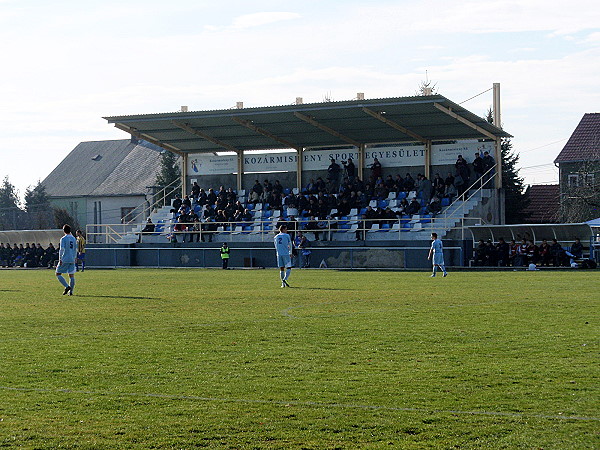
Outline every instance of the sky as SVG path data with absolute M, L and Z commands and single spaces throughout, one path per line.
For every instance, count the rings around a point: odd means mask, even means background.
M 178 0 L 78 1 L 0 0 L 0 35 L 2 62 L 0 73 L 0 178 L 7 176 L 23 197 L 25 190 L 43 180 L 79 142 L 130 138 L 101 117 L 178 111 L 185 104 L 190 111 L 233 108 L 239 100 L 247 107 L 290 104 L 302 96 L 304 103 L 349 100 L 364 91 L 366 99 L 416 95 L 421 83 L 428 79 L 438 93 L 483 117 L 492 105 L 492 91 L 485 92 L 496 82 L 501 84 L 502 127 L 512 135 L 513 149 L 520 155 L 519 166 L 527 184 L 558 182 L 558 172 L 552 163 L 585 113 L 600 112 L 600 7 L 596 0 L 427 0 L 368 0 L 238 1 Z

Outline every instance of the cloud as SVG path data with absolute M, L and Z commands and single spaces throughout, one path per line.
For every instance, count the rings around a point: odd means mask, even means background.
M 236 29 L 243 29 L 261 26 L 278 22 L 296 19 L 301 17 L 299 13 L 285 12 L 261 12 L 259 13 L 248 14 L 236 17 L 233 21 L 232 27 Z

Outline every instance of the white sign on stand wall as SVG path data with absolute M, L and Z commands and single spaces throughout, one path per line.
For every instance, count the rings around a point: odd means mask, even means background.
M 425 145 L 399 145 L 395 146 L 367 147 L 365 151 L 365 167 L 370 167 L 376 157 L 383 167 L 392 167 L 423 166 L 425 158 Z M 297 167 L 297 152 L 293 151 L 276 153 L 260 152 L 245 153 L 243 163 L 244 173 L 281 172 L 295 172 Z M 449 144 L 432 144 L 431 165 L 451 165 L 455 163 L 460 153 L 468 162 L 472 162 L 475 153 L 487 151 L 494 156 L 494 142 L 487 142 L 466 141 L 461 143 Z M 237 155 L 191 154 L 188 159 L 188 175 L 209 175 L 232 174 L 237 173 Z M 357 163 L 359 153 L 356 147 L 323 150 L 311 149 L 303 151 L 303 169 L 307 171 L 325 171 L 329 165 L 332 158 L 339 164 L 351 158 Z

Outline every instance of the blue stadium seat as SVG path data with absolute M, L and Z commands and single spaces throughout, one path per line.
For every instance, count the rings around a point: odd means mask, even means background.
M 401 199 L 405 199 L 407 197 L 407 193 L 403 191 L 400 191 L 398 194 L 397 198 L 401 200 Z
M 450 204 L 450 199 L 446 197 L 445 197 L 441 199 L 441 206 L 444 207 L 451 205 Z

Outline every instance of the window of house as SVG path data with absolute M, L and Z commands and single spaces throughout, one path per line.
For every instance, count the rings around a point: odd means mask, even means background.
M 569 174 L 568 177 L 568 187 L 573 188 L 578 187 L 579 185 L 579 174 Z

